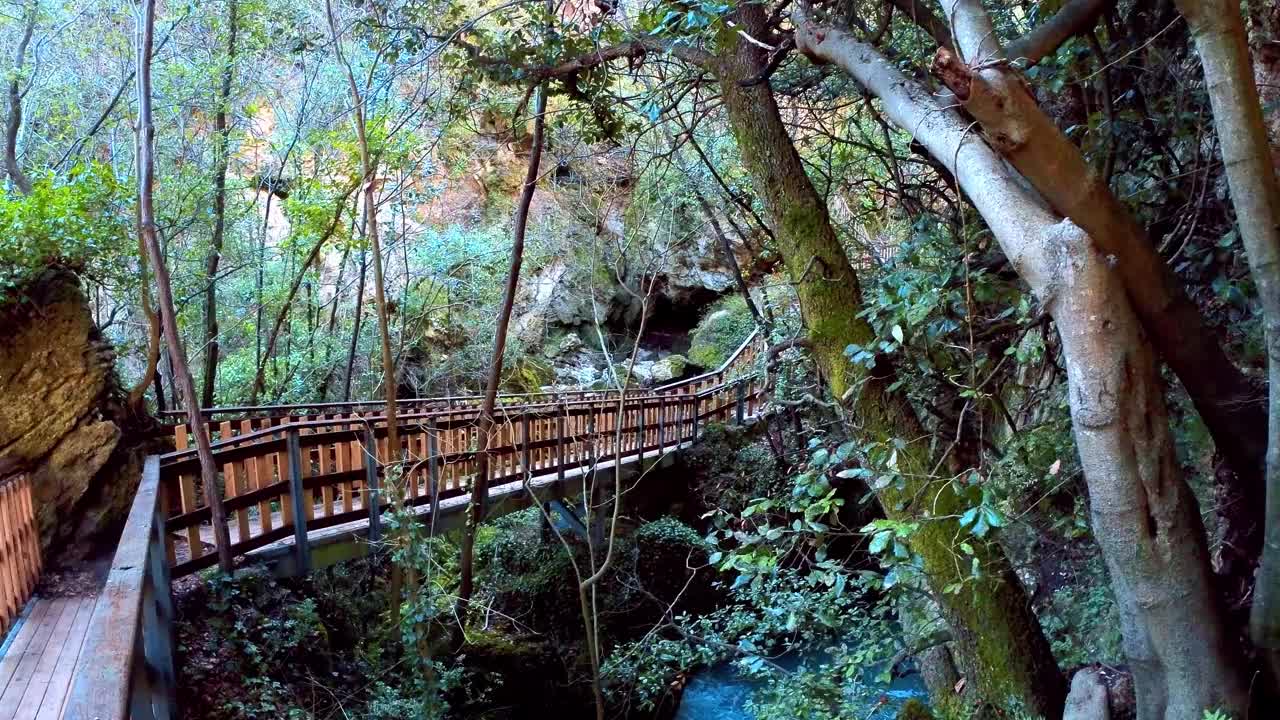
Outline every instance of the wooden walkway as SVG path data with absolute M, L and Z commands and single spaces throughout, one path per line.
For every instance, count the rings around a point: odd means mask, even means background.
M 74 677 L 74 672 L 81 657 L 97 596 L 62 598 L 34 598 L 0 649 L 0 720 L 59 720 Z
M 176 715 L 171 580 L 217 565 L 220 541 L 233 563 L 267 563 L 292 573 L 304 573 L 365 551 L 380 538 L 383 512 L 398 504 L 438 531 L 461 528 L 482 451 L 487 457 L 488 496 L 481 510 L 490 518 L 532 504 L 596 495 L 596 483 L 621 482 L 623 472 L 639 475 L 698 442 L 707 423 L 743 423 L 763 410 L 765 389 L 758 365 L 764 339 L 754 332 L 718 370 L 657 388 L 504 396 L 496 411 L 497 425 L 485 450 L 479 450 L 478 397 L 431 398 L 402 401 L 396 424 L 400 447 L 390 448 L 390 429 L 378 403 L 341 403 L 335 405 L 206 409 L 214 460 L 219 469 L 216 488 L 206 494 L 188 427 L 174 425 L 176 451 L 148 458 L 104 586 L 94 595 L 32 598 L 7 634 L 4 626 L 31 592 L 39 565 L 27 561 L 34 531 L 31 505 L 8 479 L 0 488 L 0 521 L 0 529 L 21 527 L 26 532 L 0 536 L 0 623 L 0 720 L 169 720 Z M 214 528 L 215 508 L 227 521 Z

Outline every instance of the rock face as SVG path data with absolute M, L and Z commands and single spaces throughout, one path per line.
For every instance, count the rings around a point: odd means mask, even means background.
M 88 543 L 101 531 L 122 522 L 140 475 L 143 453 L 122 443 L 125 414 L 114 377 L 112 352 L 97 331 L 76 277 L 64 272 L 48 271 L 25 291 L 30 302 L 0 312 L 0 475 L 26 471 L 32 475 L 42 544 L 47 556 L 51 549 L 82 557 L 90 550 Z

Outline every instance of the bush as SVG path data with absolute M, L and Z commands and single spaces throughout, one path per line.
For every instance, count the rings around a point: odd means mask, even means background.
M 750 334 L 756 325 L 743 296 L 736 294 L 723 297 L 712 305 L 693 331 L 691 347 L 688 356 L 689 361 L 706 369 L 713 369 L 722 365 Z
M 26 284 L 47 266 L 63 266 L 78 271 L 89 269 L 95 276 L 115 278 L 121 273 L 133 273 L 124 258 L 136 257 L 136 244 L 127 233 L 129 218 L 127 188 L 119 184 L 107 166 L 95 164 L 75 167 L 66 179 L 43 178 L 35 181 L 30 193 L 24 196 L 0 194 L 0 304 L 12 300 Z

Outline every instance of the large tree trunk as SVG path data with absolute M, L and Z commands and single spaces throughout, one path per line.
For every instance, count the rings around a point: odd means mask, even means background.
M 933 68 L 981 125 L 991 145 L 1030 182 L 1058 214 L 1078 224 L 1103 251 L 1113 256 L 1134 308 L 1161 355 L 1179 377 L 1211 433 L 1218 448 L 1240 479 L 1248 525 L 1260 528 L 1265 491 L 1262 471 L 1266 445 L 1264 405 L 1254 385 L 1235 367 L 1141 227 L 1071 141 L 1040 108 L 1021 79 L 1002 60 L 1005 56 L 980 0 L 944 0 L 960 56 L 941 48 Z M 1249 555 L 1257 553 L 1260 534 L 1244 531 L 1240 539 Z
M 1090 493 L 1094 531 L 1103 551 L 1121 613 L 1125 650 L 1134 671 L 1142 720 L 1199 718 L 1205 707 L 1241 713 L 1247 704 L 1236 649 L 1232 647 L 1210 578 L 1206 540 L 1195 499 L 1179 472 L 1156 364 L 1118 271 L 1113 272 L 1105 254 L 1079 226 L 1054 214 L 962 120 L 871 48 L 840 29 L 818 25 L 797 13 L 797 47 L 818 60 L 836 63 L 882 101 L 886 113 L 899 127 L 907 130 L 947 167 L 990 226 L 999 244 L 1057 322 L 1067 366 L 1074 431 Z
M 228 120 L 228 108 L 231 96 L 238 27 L 238 0 L 228 0 L 228 38 L 227 55 L 224 61 L 218 105 L 214 121 L 215 159 L 213 209 L 214 221 L 209 252 L 206 261 L 205 318 L 205 360 L 201 400 L 203 406 L 212 408 L 215 404 L 216 377 L 219 353 L 217 310 L 217 274 L 224 242 L 226 207 L 226 183 L 229 160 L 230 126 Z
M 179 335 L 170 279 L 156 231 L 153 197 L 154 179 L 153 128 L 151 102 L 151 58 L 154 32 L 155 0 L 144 0 L 141 10 L 143 14 L 137 31 L 138 159 L 139 205 L 138 214 L 141 234 L 155 275 L 159 307 L 173 373 L 179 385 L 188 416 L 188 422 L 196 441 L 204 493 L 210 512 L 220 567 L 227 574 L 232 570 L 229 533 L 223 508 L 217 470 L 194 382 Z
M 1261 302 L 1266 332 L 1269 376 L 1269 441 L 1266 466 L 1265 538 L 1251 616 L 1251 635 L 1255 645 L 1266 655 L 1274 681 L 1280 681 L 1280 187 L 1272 161 L 1258 90 L 1255 86 L 1244 24 L 1238 3 L 1221 0 L 1178 0 L 1178 7 L 1187 20 L 1201 58 L 1236 217 Z
M 488 450 L 495 422 L 494 411 L 501 378 L 506 341 L 521 269 L 529 211 L 537 184 L 545 132 L 546 85 L 538 89 L 534 112 L 534 122 L 532 144 L 525 177 L 514 218 L 513 243 L 503 299 L 499 312 L 483 401 L 479 412 L 476 455 L 477 469 L 472 485 L 460 555 L 460 579 L 457 614 L 464 624 L 473 592 L 474 560 L 474 545 L 479 524 L 483 519 L 487 498 L 490 466 Z
M 956 561 L 958 537 L 963 534 L 955 519 L 964 505 L 948 481 L 931 479 L 934 464 L 918 417 L 902 395 L 887 390 L 894 381 L 891 370 L 881 367 L 870 373 L 848 361 L 844 349 L 852 343 L 869 346 L 875 334 L 857 312 L 863 302 L 857 278 L 831 224 L 827 208 L 814 189 L 782 121 L 767 83 L 743 87 L 740 82 L 758 75 L 765 68 L 765 54 L 754 45 L 739 40 L 735 54 L 718 64 L 721 94 L 746 167 L 772 221 L 780 251 L 808 323 L 812 351 L 836 398 L 851 390 L 855 432 L 874 442 L 911 441 L 898 455 L 904 489 L 889 488 L 877 494 L 888 517 L 920 521 L 920 530 L 911 537 L 912 548 L 923 559 L 924 568 L 952 631 L 960 664 L 970 687 L 985 699 L 1001 703 L 1013 697 L 1044 717 L 1059 716 L 1067 688 L 1022 587 L 996 543 L 975 543 L 984 574 L 974 579 Z M 740 23 L 748 34 L 762 38 L 764 17 L 761 6 L 745 4 L 739 11 Z M 964 586 L 960 593 L 943 591 L 957 582 Z

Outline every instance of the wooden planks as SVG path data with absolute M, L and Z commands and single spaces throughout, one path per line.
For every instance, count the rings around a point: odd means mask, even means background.
M 82 651 L 97 597 L 43 598 L 36 600 L 5 654 L 0 660 L 0 720 L 56 720 L 60 718 Z

